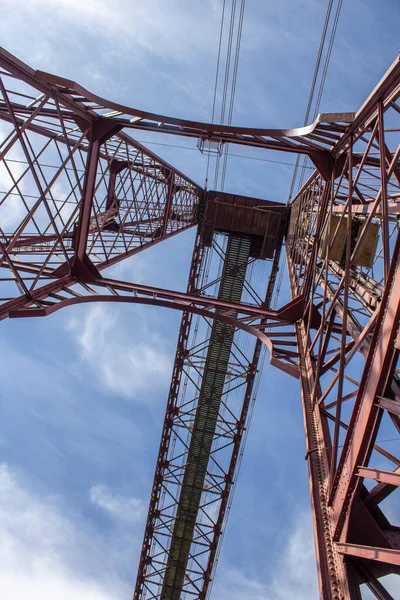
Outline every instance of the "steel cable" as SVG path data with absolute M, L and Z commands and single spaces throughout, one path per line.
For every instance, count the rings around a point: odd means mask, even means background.
M 307 106 L 305 114 L 304 125 L 308 124 L 310 114 L 321 64 L 324 49 L 330 22 L 333 4 L 333 0 L 329 0 L 319 48 L 316 62 Z M 314 110 L 314 114 L 313 121 L 317 116 L 325 83 L 332 50 L 342 6 L 344 0 L 338 0 L 335 16 L 329 39 L 328 49 L 326 54 L 316 102 Z M 300 161 L 300 156 L 298 155 L 291 183 L 289 194 L 289 200 L 291 199 L 294 192 Z M 306 157 L 303 162 L 302 169 L 299 181 L 298 190 L 302 186 L 307 161 Z

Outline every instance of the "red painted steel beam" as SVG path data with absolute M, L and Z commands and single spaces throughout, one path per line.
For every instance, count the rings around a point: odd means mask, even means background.
M 366 198 L 366 204 L 361 204 L 353 205 L 353 213 L 358 214 L 368 215 L 374 210 L 373 203 L 375 199 L 373 198 Z M 388 215 L 396 216 L 400 214 L 400 202 L 389 202 L 387 205 L 387 211 Z M 338 214 L 346 212 L 346 206 L 342 205 L 336 204 L 333 209 L 334 214 Z M 374 213 L 380 215 L 375 210 Z
M 397 61 L 362 109 L 356 125 L 352 124 L 331 152 L 337 158 L 328 200 L 325 204 L 327 185 L 316 172 L 312 175 L 291 203 L 291 220 L 287 237 L 289 276 L 293 298 L 300 292 L 307 294 L 309 310 L 296 325 L 306 433 L 315 539 L 321 598 L 361 598 L 360 584 L 365 583 L 382 598 L 390 598 L 383 581 L 376 578 L 399 570 L 389 557 L 392 548 L 398 549 L 398 528 L 388 526 L 389 518 L 378 504 L 397 488 L 398 473 L 381 473 L 378 453 L 399 467 L 400 459 L 375 444 L 384 409 L 388 411 L 384 424 L 390 427 L 390 419 L 398 432 L 398 382 L 395 374 L 399 345 L 399 276 L 392 277 L 399 258 L 399 241 L 396 217 L 399 194 L 398 165 L 399 149 L 388 150 L 387 139 L 393 140 L 385 130 L 385 123 L 394 123 L 393 102 L 400 94 L 400 69 Z M 336 213 L 348 219 L 355 212 L 361 223 L 379 223 L 385 232 L 385 245 L 380 242 L 373 256 L 373 269 L 351 264 L 367 229 L 366 224 L 356 242 L 351 238 L 351 261 L 348 253 L 329 261 L 321 248 L 330 215 Z M 363 557 L 343 554 L 340 544 L 381 549 L 388 545 L 388 554 L 380 553 L 379 567 L 374 567 L 370 577 L 362 575 Z M 332 455 L 332 445 L 339 458 L 339 470 L 346 456 L 351 457 L 353 469 L 347 478 L 341 478 Z M 368 492 L 363 485 L 364 476 L 373 474 L 387 478 Z M 340 535 L 336 526 L 335 501 L 346 512 Z M 320 315 L 320 323 L 310 327 L 307 319 L 313 303 Z M 332 440 L 326 419 L 336 424 L 336 434 Z M 367 398 L 364 379 L 372 371 Z M 333 486 L 335 496 L 333 508 L 330 503 L 330 490 Z M 346 432 L 343 449 L 339 431 Z M 386 263 L 387 283 L 381 280 Z M 344 402 L 348 408 L 345 412 L 338 407 Z M 344 388 L 337 388 L 340 377 Z M 392 112 L 383 119 L 385 109 Z M 359 384 L 359 372 L 364 373 Z M 347 226 L 348 244 L 350 230 Z
M 78 224 L 78 229 L 75 248 L 75 256 L 81 260 L 86 253 L 88 240 L 90 219 L 92 214 L 93 206 L 93 200 L 95 192 L 96 182 L 101 145 L 106 139 L 112 137 L 121 128 L 113 126 L 105 127 L 102 121 L 92 124 L 89 123 L 89 144 L 87 154 L 87 160 L 83 191 L 83 195 L 80 210 L 80 216 Z
M 315 391 L 321 393 L 315 370 L 316 366 L 308 349 L 310 343 L 306 325 L 303 318 L 295 327 L 299 355 L 301 388 L 304 424 L 306 439 L 306 457 L 308 465 L 310 493 L 319 588 L 321 597 L 325 600 L 341 600 L 350 596 L 349 586 L 343 561 L 337 551 L 334 541 L 328 502 L 329 467 L 331 460 L 331 439 L 327 419 L 314 400 Z M 286 245 L 288 263 L 289 279 L 291 287 L 292 297 L 298 293 L 299 285 L 296 264 L 293 260 L 293 253 L 290 249 L 291 244 L 296 245 L 296 234 L 301 244 L 304 240 L 303 227 L 307 221 L 307 213 L 304 211 L 304 225 L 301 221 L 303 212 L 301 207 L 298 213 L 293 212 L 294 221 L 289 229 Z M 303 272 L 303 281 L 307 273 Z
M 400 402 L 397 400 L 392 400 L 387 398 L 383 398 L 381 397 L 376 400 L 376 402 L 381 408 L 385 409 L 394 414 L 398 416 L 400 416 Z
M 90 282 L 93 285 L 133 294 L 128 296 L 121 296 L 98 294 L 92 296 L 66 299 L 46 308 L 43 313 L 32 308 L 32 315 L 29 314 L 29 308 L 16 308 L 16 300 L 12 306 L 12 314 L 14 318 L 20 316 L 36 316 L 46 316 L 64 307 L 74 304 L 89 302 L 132 302 L 159 305 L 172 306 L 180 310 L 192 310 L 192 306 L 198 305 L 210 311 L 214 309 L 223 310 L 226 315 L 237 314 L 255 318 L 262 317 L 279 321 L 293 323 L 299 319 L 303 310 L 303 298 L 299 297 L 279 309 L 275 310 L 244 303 L 231 302 L 201 295 L 190 294 L 156 287 L 103 278 Z M 39 288 L 32 300 L 39 300 L 45 298 L 50 291 L 58 290 L 71 281 L 67 278 L 63 278 L 60 282 L 55 282 L 45 288 Z M 21 296 L 21 305 L 27 300 Z
M 314 371 L 310 357 L 307 351 L 307 338 L 304 325 L 298 324 L 296 328 L 300 359 L 301 378 L 300 376 L 303 404 L 303 410 L 306 439 L 306 457 L 308 464 L 310 493 L 318 576 L 320 593 L 323 600 L 339 600 L 350 597 L 348 587 L 349 583 L 346 578 L 344 565 L 338 554 L 336 546 L 333 541 L 328 502 L 328 492 L 327 487 L 330 457 L 331 456 L 329 431 L 326 422 L 313 403 Z
M 381 410 L 375 402 L 377 396 L 384 396 L 391 379 L 398 351 L 395 347 L 394 343 L 396 339 L 400 320 L 400 234 L 393 252 L 393 259 L 388 276 L 388 280 L 379 311 L 373 337 L 356 401 L 356 406 L 350 422 L 333 487 L 333 511 L 336 525 L 335 538 L 340 538 L 352 496 L 360 486 L 360 482 L 356 475 L 357 468 L 366 464 L 373 444 Z
M 379 483 L 372 488 L 364 499 L 364 501 L 367 507 L 372 507 L 376 506 L 389 496 L 392 492 L 396 490 L 399 484 L 398 481 L 400 477 L 400 468 L 397 468 L 396 471 L 389 473 L 389 477 L 390 481 L 385 481 L 378 478 Z M 359 476 L 366 476 L 361 474 L 359 468 Z M 395 481 L 397 476 L 397 482 Z
M 380 469 L 365 467 L 359 467 L 357 471 L 357 476 L 365 478 L 373 479 L 379 482 L 384 483 L 395 486 L 400 486 L 400 473 L 387 471 Z
M 338 552 L 344 555 L 354 557 L 376 561 L 397 566 L 400 566 L 400 549 L 371 547 L 356 544 L 342 543 L 338 543 L 337 546 Z
M 121 127 L 168 133 L 175 135 L 198 138 L 204 141 L 238 144 L 308 155 L 329 178 L 328 170 L 332 168 L 328 152 L 338 140 L 345 129 L 344 125 L 352 121 L 354 113 L 321 114 L 314 123 L 308 126 L 294 129 L 269 129 L 236 127 L 191 121 L 155 114 L 121 105 L 102 98 L 90 92 L 75 82 L 47 73 L 35 71 L 2 49 L 0 49 L 0 64 L 38 89 L 44 90 L 52 96 L 57 95 L 62 105 L 67 107 L 84 118 L 101 119 L 117 124 Z M 25 118 L 29 113 L 29 107 L 18 106 L 18 113 Z M 47 107 L 46 116 L 50 119 L 56 115 L 54 109 Z M 104 112 L 107 107 L 109 112 Z
M 369 126 L 378 117 L 378 103 L 382 101 L 385 108 L 389 107 L 392 102 L 399 96 L 400 90 L 399 77 L 400 79 L 400 57 L 397 57 L 361 107 L 357 112 L 352 122 L 336 145 L 333 151 L 334 156 L 337 157 L 343 152 L 362 135 L 367 131 Z
M 3 317 L 18 318 L 45 317 L 50 315 L 67 306 L 96 302 L 105 302 L 150 305 L 182 311 L 186 311 L 219 321 L 249 333 L 266 345 L 270 352 L 270 364 L 298 379 L 299 373 L 297 365 L 287 360 L 279 348 L 274 347 L 274 340 L 262 331 L 266 326 L 262 324 L 265 318 L 286 325 L 297 321 L 302 304 L 296 300 L 276 311 L 261 309 L 244 304 L 227 303 L 202 297 L 194 298 L 189 296 L 190 301 L 182 301 L 182 293 L 179 293 L 180 300 L 174 299 L 174 295 L 162 295 L 158 297 L 107 295 L 98 294 L 87 296 L 75 296 L 71 298 L 58 300 L 48 300 L 48 295 L 43 292 L 36 295 L 35 300 L 22 297 L 22 305 L 36 303 L 40 308 L 17 308 L 16 301 L 10 301 L 7 312 Z M 61 285 L 45 286 L 48 293 L 54 295 L 61 290 Z M 254 320 L 258 318 L 262 323 L 246 324 L 247 319 Z M 236 318 L 228 315 L 238 313 L 246 317 Z M 70 280 L 66 278 L 64 283 L 68 284 Z
M 352 121 L 355 113 L 336 113 L 319 115 L 315 122 L 308 126 L 291 129 L 269 129 L 237 127 L 192 121 L 152 113 L 136 109 L 107 100 L 87 90 L 75 82 L 46 72 L 36 71 L 35 76 L 41 81 L 65 91 L 72 97 L 76 97 L 77 104 L 96 114 L 96 110 L 107 108 L 112 109 L 107 118 L 128 128 L 162 132 L 182 136 L 199 138 L 203 140 L 255 146 L 288 152 L 292 152 L 316 156 L 332 146 L 332 139 L 337 141 L 344 128 L 337 123 L 348 123 Z M 319 127 L 320 123 L 332 124 L 328 131 L 324 128 Z M 313 140 L 312 134 L 319 132 L 318 144 Z

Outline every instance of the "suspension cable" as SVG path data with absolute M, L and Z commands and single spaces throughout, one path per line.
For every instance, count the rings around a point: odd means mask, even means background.
M 224 81 L 222 97 L 220 119 L 220 124 L 224 123 L 225 114 L 229 80 L 230 69 L 232 50 L 232 45 L 234 33 L 235 18 L 236 12 L 236 0 L 232 0 L 232 4 L 230 22 L 227 46 L 227 50 L 225 68 Z M 218 155 L 216 161 L 214 176 L 214 189 L 217 189 L 220 164 L 220 155 Z
M 215 79 L 212 112 L 212 123 L 214 123 L 217 109 L 218 87 L 222 72 L 222 91 L 220 105 L 219 124 L 231 124 L 232 120 L 236 89 L 239 60 L 241 48 L 241 42 L 246 0 L 231 0 L 229 12 L 227 1 L 224 0 L 222 8 L 221 22 L 218 47 L 216 73 Z M 228 147 L 224 148 L 221 162 L 221 154 L 217 153 L 214 172 L 214 188 L 217 189 L 220 177 L 220 183 L 219 187 L 223 188 L 226 174 L 228 155 L 229 157 Z M 211 141 L 208 153 L 206 168 L 205 185 L 207 188 L 210 169 L 211 147 Z M 226 48 L 224 63 L 224 69 L 222 65 L 223 46 Z M 224 44 L 224 32 L 227 28 L 227 34 L 226 44 Z M 219 171 L 222 164 L 222 172 Z
M 308 124 L 311 108 L 315 93 L 316 85 L 321 66 L 321 62 L 332 12 L 333 0 L 329 0 L 319 48 L 316 62 L 307 106 L 305 114 L 304 125 Z M 313 121 L 317 117 L 325 83 L 332 50 L 335 37 L 343 0 L 338 0 L 334 21 L 330 35 L 328 47 L 323 67 L 323 71 L 319 85 L 317 99 L 314 110 L 314 114 Z M 298 154 L 289 193 L 289 200 L 291 199 L 294 191 L 300 162 L 300 157 Z M 304 176 L 307 159 L 304 159 L 298 189 L 301 187 Z
M 242 32 L 245 6 L 246 0 L 242 0 L 241 2 L 239 19 L 235 54 L 233 75 L 232 78 L 231 93 L 228 120 L 228 125 L 232 124 L 233 111 L 236 89 L 237 77 L 240 53 Z M 220 187 L 222 191 L 224 189 L 229 149 L 229 145 L 228 143 L 224 149 L 224 155 Z
M 342 6 L 343 0 L 339 0 L 335 16 L 328 48 L 325 62 L 322 75 L 319 89 L 316 103 L 312 120 L 314 121 L 318 115 L 326 79 L 328 68 L 330 61 L 333 45 L 336 34 L 337 27 Z M 305 171 L 305 167 L 307 162 L 307 158 L 304 159 L 300 177 L 298 189 L 302 187 L 304 181 Z
M 223 30 L 225 11 L 226 0 L 223 0 L 220 31 L 218 48 L 217 63 L 215 80 L 213 102 L 211 123 L 214 123 L 215 112 L 218 82 L 221 52 L 223 34 Z M 205 181 L 205 187 L 207 187 L 210 161 L 210 151 L 208 154 L 207 161 Z

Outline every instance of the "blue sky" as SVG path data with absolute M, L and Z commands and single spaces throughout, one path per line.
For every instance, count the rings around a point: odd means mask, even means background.
M 108 600 L 131 597 L 180 318 L 177 312 L 137 306 L 89 305 L 69 308 L 46 319 L 1 322 L 0 398 L 2 421 L 0 436 L 0 594 L 9 600 L 34 599 Z M 151 111 L 207 121 L 211 116 L 221 5 L 219 0 L 118 1 L 92 0 L 2 0 L 1 45 L 32 66 L 71 78 L 105 97 Z M 279 371 L 266 368 L 263 376 L 213 592 L 215 599 L 283 600 L 317 598 L 299 384 Z M 233 124 L 270 127 L 294 127 L 302 124 L 327 4 L 325 0 L 282 0 L 278 2 L 247 0 Z M 399 0 L 345 0 L 320 111 L 356 111 L 398 53 Z M 185 289 L 194 234 L 192 230 L 139 255 L 117 269 L 119 278 Z M 236 157 L 229 158 L 225 190 L 285 202 L 292 177 L 292 167 Z M 203 186 L 206 162 L 193 141 L 137 132 L 138 140 L 186 146 L 187 150 L 154 145 L 149 147 Z M 236 147 L 230 152 L 257 158 L 267 157 L 259 151 Z M 270 154 L 267 158 L 294 163 L 294 157 Z

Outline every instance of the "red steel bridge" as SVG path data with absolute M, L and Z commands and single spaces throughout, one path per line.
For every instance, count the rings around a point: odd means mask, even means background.
M 400 528 L 394 521 L 399 499 L 400 457 L 378 443 L 382 435 L 394 438 L 400 434 L 399 326 L 400 310 L 400 102 L 400 62 L 397 58 L 357 113 L 321 114 L 312 125 L 291 130 L 251 129 L 194 122 L 152 114 L 110 102 L 91 93 L 74 82 L 30 68 L 2 49 L 0 53 L 1 182 L 0 207 L 0 316 L 14 318 L 47 316 L 65 306 L 87 302 L 116 302 L 148 304 L 182 311 L 182 318 L 133 598 L 152 600 L 204 599 L 209 597 L 265 349 L 271 364 L 299 380 L 303 412 L 320 597 L 325 600 L 361 599 L 366 586 L 377 599 L 388 600 L 387 575 L 400 575 Z M 200 144 L 237 144 L 309 157 L 316 169 L 296 196 L 286 204 L 203 189 L 132 138 L 127 130 L 141 130 L 197 138 Z M 107 268 L 193 226 L 197 230 L 186 293 L 108 278 Z M 286 254 L 292 301 L 276 306 L 276 279 L 282 255 Z

